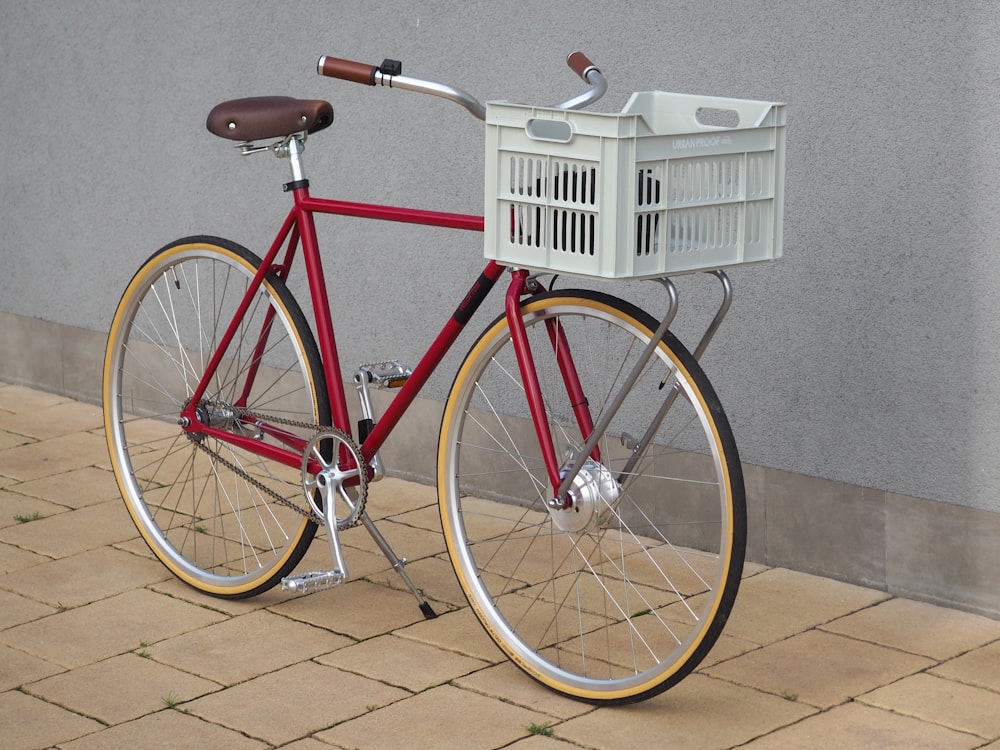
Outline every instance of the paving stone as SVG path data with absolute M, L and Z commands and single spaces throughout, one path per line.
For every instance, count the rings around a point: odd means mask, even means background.
M 883 709 L 906 715 L 990 740 L 1000 738 L 1000 693 L 951 681 L 944 678 L 928 674 L 917 674 L 859 697 L 858 701 Z
M 177 578 L 158 562 L 157 563 L 168 574 L 163 581 L 148 586 L 151 590 L 162 593 L 177 599 L 190 602 L 199 606 L 233 616 L 245 614 L 256 610 L 260 610 L 287 600 L 290 595 L 280 591 L 280 585 L 268 591 L 253 597 L 242 599 L 229 599 L 211 596 L 196 589 Z
M 432 747 L 436 750 L 474 750 L 503 747 L 520 738 L 529 736 L 527 725 L 556 721 L 540 712 L 510 705 L 450 686 L 440 686 L 316 734 L 317 739 L 342 747 L 360 750 L 378 750 L 401 746 L 401 738 L 409 738 L 412 747 Z
M 4 645 L 0 645 L 0 691 L 9 690 L 23 685 L 64 671 L 64 667 Z
M 54 613 L 58 609 L 12 592 L 0 590 L 0 630 L 36 620 Z M 3 575 L 0 579 L 0 586 L 4 586 L 4 580 L 8 577 Z
M 157 713 L 145 716 L 137 720 L 114 726 L 72 742 L 61 744 L 59 750 L 107 750 L 111 748 L 135 748 L 145 750 L 167 750 L 211 748 L 211 750 L 263 750 L 267 744 L 177 710 L 165 709 Z
M 70 668 L 78 667 L 139 648 L 141 642 L 152 643 L 218 622 L 224 615 L 145 590 L 135 590 L 8 629 L 0 632 L 0 641 L 26 652 Z
M 12 414 L 29 413 L 35 413 L 39 410 L 70 401 L 67 397 L 23 386 L 8 384 L 2 384 L 0 388 L 0 409 Z
M 21 495 L 4 488 L 0 493 L 0 528 L 13 527 L 26 523 L 25 519 L 36 519 L 27 521 L 27 523 L 67 512 L 68 508 L 38 498 Z
M 113 543 L 113 547 L 137 556 L 144 557 L 153 560 L 158 560 L 144 540 L 136 530 L 134 538 L 128 539 L 124 541 Z
M 1000 638 L 1000 621 L 911 600 L 895 598 L 824 625 L 822 629 L 941 660 L 950 658 Z
M 66 400 L 43 407 L 12 413 L 2 419 L 3 429 L 40 439 L 45 439 L 73 433 L 90 431 L 101 428 L 104 422 L 103 409 L 99 406 Z
M 0 725 L 2 729 L 4 750 L 36 750 L 57 745 L 64 747 L 63 743 L 102 729 L 102 725 L 97 722 L 35 698 L 16 691 L 0 692 Z
M 410 511 L 391 517 L 392 521 L 407 525 L 424 529 L 433 532 L 440 543 L 439 552 L 446 548 L 443 536 L 439 507 L 435 499 L 434 504 Z M 436 494 L 436 488 L 428 488 L 432 491 Z
M 848 703 L 811 717 L 795 725 L 778 730 L 741 747 L 741 750 L 850 750 L 857 748 L 877 748 L 881 750 L 962 750 L 981 747 L 982 739 L 908 717 L 856 703 Z
M 5 574 L 20 570 L 49 561 L 50 557 L 27 550 L 22 549 L 12 544 L 0 542 L 0 574 Z
M 929 659 L 838 635 L 816 631 L 809 631 L 709 668 L 705 671 L 708 675 L 822 708 L 827 708 L 933 665 Z
M 440 530 L 436 533 L 426 529 L 395 522 L 394 520 L 382 520 L 377 523 L 377 528 L 400 558 L 415 561 L 441 553 L 446 549 Z M 341 534 L 341 540 L 343 544 L 376 553 L 381 554 L 372 537 L 362 526 Z
M 5 575 L 0 578 L 0 587 L 40 600 L 55 607 L 70 608 L 165 579 L 171 574 L 158 563 L 107 547 L 102 547 Z
M 351 644 L 347 638 L 265 611 L 254 611 L 157 643 L 148 650 L 156 660 L 225 685 L 232 685 Z
M 709 652 L 698 665 L 697 670 L 702 671 L 715 664 L 729 660 L 753 650 L 760 648 L 760 644 L 745 639 L 730 635 L 724 630 L 722 634 Z
M 373 520 L 401 515 L 416 509 L 437 505 L 437 487 L 403 480 L 391 476 L 369 486 L 369 497 L 365 508 Z
M 117 492 L 97 408 L 29 389 L 0 384 L 0 692 L 0 746 L 82 750 L 112 747 L 272 748 L 505 747 L 527 750 L 634 747 L 709 748 L 968 748 L 1000 750 L 995 723 L 1000 715 L 1000 622 L 788 570 L 746 564 L 742 591 L 725 632 L 699 670 L 663 695 L 634 707 L 598 708 L 564 698 L 523 675 L 490 640 L 468 608 L 443 548 L 435 487 L 389 478 L 372 485 L 368 508 L 400 555 L 413 561 L 407 570 L 442 617 L 428 621 L 364 528 L 343 533 L 352 580 L 335 590 L 295 598 L 276 589 L 247 601 L 207 597 L 168 574 L 139 536 Z M 328 569 L 331 564 L 327 540 L 321 532 L 298 570 Z M 530 734 L 529 723 L 553 723 L 553 737 Z M 14 513 L 46 516 L 25 525 L 13 520 Z M 168 696 L 189 712 L 170 710 L 162 702 Z
M 1000 693 L 1000 640 L 946 662 L 932 669 L 932 673 L 960 682 L 985 688 Z
M 479 670 L 489 666 L 486 662 L 417 642 L 385 634 L 317 658 L 317 662 L 375 679 L 387 684 L 401 687 L 413 692 L 418 692 Z
M 437 556 L 417 560 L 407 565 L 406 569 L 409 576 L 426 597 L 438 602 L 443 602 L 453 607 L 467 606 L 467 601 L 458 582 L 450 561 L 443 556 Z M 405 590 L 405 584 L 395 571 L 387 571 L 371 576 L 371 580 L 390 587 Z
M 342 551 L 348 571 L 348 581 L 354 581 L 371 576 L 377 573 L 392 571 L 392 565 L 381 551 L 364 549 L 348 541 L 353 538 L 363 542 L 362 537 L 371 537 L 364 529 L 351 529 L 341 535 Z M 320 529 L 303 558 L 295 569 L 297 573 L 320 570 L 330 570 L 333 566 L 333 557 L 325 531 Z M 283 599 L 297 598 L 297 595 L 285 593 Z
M 38 681 L 26 686 L 26 691 L 50 702 L 98 719 L 107 724 L 119 724 L 164 709 L 168 700 L 180 704 L 219 689 L 218 684 L 172 668 L 135 654 L 124 654 Z
M 277 613 L 361 640 L 392 631 L 424 619 L 413 595 L 407 591 L 400 591 L 362 580 L 356 580 L 330 590 L 290 600 L 270 608 Z
M 617 750 L 621 748 L 649 748 L 665 746 L 665 738 L 669 738 L 669 750 L 699 750 L 734 747 L 780 727 L 793 724 L 816 711 L 808 706 L 694 673 L 667 692 L 651 700 L 619 708 L 602 708 L 559 725 L 555 729 L 557 737 L 597 750 Z
M 332 750 L 333 746 L 310 737 L 300 740 L 294 741 L 288 744 L 281 746 L 280 750 Z
M 492 641 L 470 608 L 466 607 L 462 609 L 444 613 L 438 617 L 430 620 L 422 620 L 410 626 L 395 631 L 395 635 L 419 641 L 435 647 L 463 654 L 487 662 L 495 664 L 506 661 L 507 657 Z
M 274 744 L 280 744 L 301 738 L 338 723 L 367 713 L 375 708 L 393 703 L 409 696 L 406 691 L 333 668 L 310 662 L 304 662 L 260 677 L 184 705 L 192 714 Z
M 570 750 L 573 748 L 585 747 L 574 743 L 569 743 L 560 738 L 555 737 L 555 729 L 553 727 L 553 736 L 545 736 L 536 734 L 507 746 L 504 750 Z
M 108 463 L 107 445 L 103 437 L 90 433 L 75 433 L 0 451 L 0 473 L 24 481 L 88 466 Z
M 87 466 L 76 470 L 42 477 L 7 487 L 10 491 L 46 500 L 69 507 L 76 508 L 112 500 L 121 501 L 120 491 L 112 472 L 91 466 Z
M 2 429 L 0 429 L 0 451 L 6 450 L 12 448 L 37 442 L 37 440 L 28 436 L 19 434 Z M 0 415 L 0 426 L 5 426 L 5 417 Z M 12 478 L 7 478 L 13 481 L 17 481 Z
M 566 719 L 581 715 L 594 710 L 593 706 L 565 697 L 546 687 L 529 677 L 508 660 L 495 666 L 472 673 L 454 680 L 455 685 L 508 703 L 539 711 L 549 716 Z
M 868 607 L 889 597 L 884 593 L 820 577 L 783 569 L 773 568 L 742 581 L 740 592 L 726 626 L 726 633 L 760 644 L 770 643 Z
M 13 527 L 0 529 L 0 540 L 55 558 L 67 557 L 76 553 L 129 539 L 139 535 L 122 503 L 112 501 L 81 508 Z

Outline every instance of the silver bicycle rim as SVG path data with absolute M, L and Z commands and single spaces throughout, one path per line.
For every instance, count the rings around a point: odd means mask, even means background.
M 623 496 L 590 528 L 566 532 L 543 505 L 551 492 L 530 426 L 520 414 L 524 397 L 504 325 L 478 346 L 475 369 L 466 373 L 452 399 L 455 411 L 446 412 L 446 432 L 453 437 L 438 479 L 446 484 L 445 525 L 461 583 L 488 632 L 518 665 L 553 689 L 600 701 L 653 691 L 702 657 L 708 630 L 719 616 L 724 620 L 732 600 L 723 602 L 723 589 L 733 570 L 731 497 L 724 455 L 709 408 L 687 374 L 662 344 L 633 393 L 670 372 L 681 390 L 654 445 L 633 476 L 625 478 Z M 577 362 L 592 370 L 599 364 L 610 368 L 604 388 L 587 392 L 595 415 L 610 398 L 610 387 L 627 369 L 620 362 L 639 353 L 651 332 L 626 320 L 603 304 L 589 304 L 552 306 L 564 319 Z M 643 430 L 622 430 L 638 412 L 629 400 L 600 446 L 611 474 L 625 463 L 621 448 L 613 444 L 640 436 Z M 577 445 L 574 423 L 565 404 L 547 404 L 556 446 Z M 538 333 L 552 312 L 541 305 L 526 321 L 529 331 Z M 542 337 L 533 346 L 541 380 L 547 378 Z M 676 505 L 674 518 L 663 506 Z M 615 339 L 629 342 L 618 349 Z
M 254 481 L 294 501 L 301 493 L 298 472 L 206 438 L 199 447 L 176 423 L 255 269 L 245 259 L 195 244 L 160 256 L 142 269 L 116 318 L 108 353 L 105 405 L 111 455 L 123 494 L 139 529 L 158 557 L 180 578 L 203 590 L 224 595 L 251 589 L 275 574 L 297 551 L 307 523 L 301 514 L 277 504 Z M 277 312 L 258 381 L 247 407 L 315 423 L 316 412 L 309 369 L 287 310 L 271 293 L 261 291 L 251 306 L 241 332 L 253 331 L 270 304 Z M 207 398 L 217 404 L 232 403 L 248 358 L 250 342 L 238 345 L 219 369 Z M 254 478 L 250 481 L 224 464 L 230 463 Z

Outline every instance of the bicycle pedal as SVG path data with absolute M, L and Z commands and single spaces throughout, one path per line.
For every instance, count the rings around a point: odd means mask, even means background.
M 383 361 L 359 366 L 359 376 L 363 376 L 366 382 L 374 385 L 380 389 L 400 388 L 412 374 L 412 369 L 396 361 Z
M 346 579 L 346 575 L 340 570 L 315 571 L 284 577 L 281 582 L 283 590 L 303 595 L 333 588 L 340 584 Z

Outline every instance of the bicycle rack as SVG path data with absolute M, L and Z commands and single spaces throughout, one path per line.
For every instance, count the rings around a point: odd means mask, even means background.
M 679 299 L 676 287 L 669 277 L 653 279 L 664 287 L 668 296 L 668 309 L 655 332 L 619 390 L 593 429 L 590 436 L 583 446 L 578 449 L 562 478 L 561 484 L 548 503 L 554 510 L 565 507 L 562 501 L 585 462 L 619 410 L 632 387 L 651 358 L 678 311 Z M 679 393 L 679 385 L 675 382 L 642 438 L 628 445 L 633 453 L 617 477 L 619 483 L 629 473 L 641 456 L 664 420 Z M 725 271 L 718 269 L 705 272 L 715 276 L 723 286 L 723 298 L 718 310 L 692 353 L 694 359 L 699 360 L 729 311 L 733 297 L 732 283 Z M 671 374 L 669 370 L 659 385 L 662 390 L 670 380 Z

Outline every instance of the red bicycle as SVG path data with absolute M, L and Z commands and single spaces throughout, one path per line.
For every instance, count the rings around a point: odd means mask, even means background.
M 214 597 L 250 597 L 277 585 L 302 593 L 337 585 L 349 575 L 338 533 L 360 522 L 373 536 L 430 618 L 435 615 L 365 511 L 369 484 L 384 476 L 379 450 L 452 344 L 501 278 L 507 278 L 503 308 L 472 345 L 455 376 L 440 425 L 437 478 L 441 519 L 448 552 L 470 605 L 494 641 L 527 674 L 562 694 L 597 703 L 632 702 L 660 693 L 692 671 L 717 639 L 733 605 L 741 575 L 746 532 L 743 482 L 735 442 L 718 399 L 694 356 L 667 330 L 676 309 L 676 291 L 665 278 L 669 312 L 660 319 L 608 293 L 542 286 L 543 274 L 489 259 L 413 370 L 392 361 L 360 366 L 354 379 L 363 418 L 352 426 L 314 221 L 320 213 L 483 231 L 484 217 L 313 198 L 302 159 L 306 140 L 331 124 L 334 112 L 326 101 L 266 97 L 221 103 L 207 119 L 210 132 L 242 143 L 243 152 L 269 151 L 290 160 L 292 208 L 262 258 L 232 241 L 200 235 L 175 241 L 149 256 L 126 287 L 111 326 L 104 368 L 106 433 L 117 480 L 134 522 L 156 556 L 182 581 Z M 322 75 L 428 93 L 455 101 L 483 119 L 487 108 L 459 89 L 401 75 L 396 63 L 373 66 L 325 57 L 318 64 Z M 542 233 L 586 238 L 587 222 L 546 229 L 544 210 L 506 208 L 499 213 L 500 233 L 513 244 L 538 244 Z M 574 53 L 568 62 L 590 88 L 550 111 L 564 113 L 594 101 L 606 91 L 605 77 L 582 54 Z M 294 573 L 319 526 L 326 529 L 333 560 L 331 570 Z M 285 284 L 302 258 L 314 317 L 309 321 Z M 531 172 L 527 192 L 561 180 L 568 191 L 570 172 L 558 165 L 553 172 Z M 372 412 L 372 388 L 397 390 L 383 414 Z M 562 130 L 542 126 L 542 140 L 559 142 Z M 728 279 L 717 271 L 726 291 L 719 322 L 732 295 Z M 573 173 L 573 185 L 594 179 L 594 171 Z

